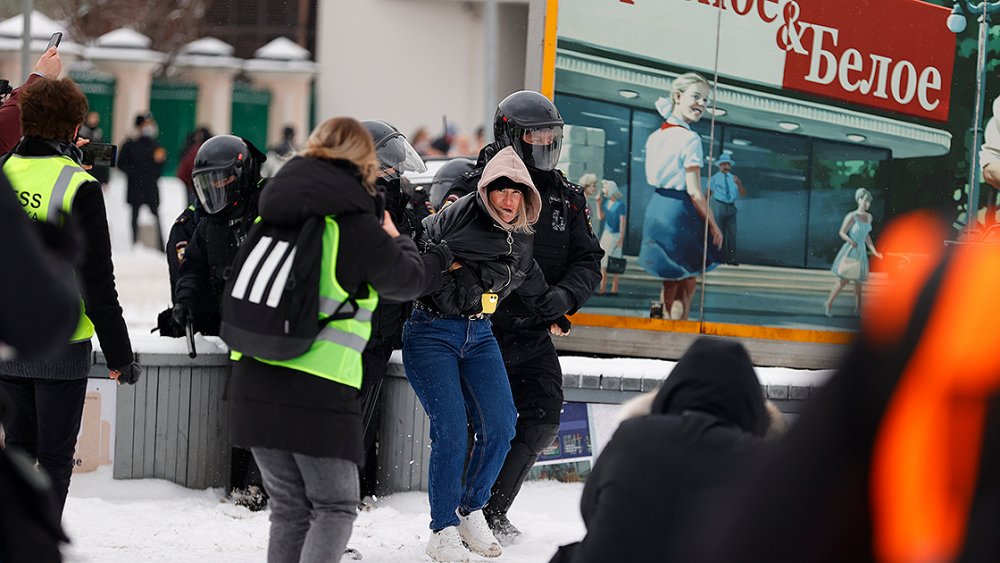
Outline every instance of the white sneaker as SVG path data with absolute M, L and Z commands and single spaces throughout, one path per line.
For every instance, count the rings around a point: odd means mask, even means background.
M 458 531 L 455 526 L 450 526 L 438 531 L 432 533 L 425 552 L 435 561 L 441 563 L 465 563 L 469 561 L 469 550 L 464 547 Z
M 457 529 L 462 540 L 471 551 L 479 555 L 490 558 L 499 557 L 502 553 L 502 548 L 489 527 L 482 510 L 477 510 L 464 517 L 459 511 L 458 515 L 460 522 Z

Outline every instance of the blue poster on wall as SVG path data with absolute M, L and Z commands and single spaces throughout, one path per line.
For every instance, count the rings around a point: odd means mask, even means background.
M 559 433 L 552 445 L 541 453 L 538 463 L 559 463 L 573 461 L 589 460 L 592 456 L 592 448 L 588 405 L 584 403 L 564 403 L 561 417 Z

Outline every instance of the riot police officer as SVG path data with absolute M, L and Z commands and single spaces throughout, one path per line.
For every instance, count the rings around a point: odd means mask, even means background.
M 435 211 L 439 211 L 445 203 L 456 200 L 468 192 L 461 192 L 453 187 L 458 178 L 476 168 L 476 161 L 472 159 L 463 157 L 458 157 L 450 160 L 439 168 L 434 177 L 429 190 L 429 201 Z
M 194 232 L 183 249 L 173 248 L 180 262 L 179 273 L 173 292 L 174 304 L 172 313 L 177 335 L 183 334 L 183 327 L 188 323 L 204 335 L 218 335 L 221 321 L 221 298 L 225 283 L 225 273 L 234 260 L 240 243 L 244 240 L 258 213 L 257 202 L 264 183 L 259 173 L 266 156 L 248 140 L 231 135 L 219 135 L 206 140 L 196 153 L 192 177 L 198 201 L 197 222 L 194 208 L 185 223 L 194 224 Z M 267 499 L 259 472 L 249 451 L 236 448 L 232 452 L 230 498 L 237 504 L 256 510 L 264 509 Z
M 581 187 L 570 182 L 556 167 L 561 149 L 563 120 L 554 104 L 537 91 L 518 91 L 499 102 L 494 121 L 494 142 L 485 146 L 479 154 L 476 169 L 459 177 L 452 186 L 453 191 L 463 193 L 473 190 L 487 161 L 502 148 L 511 145 L 524 162 L 542 198 L 541 219 L 535 224 L 534 257 L 547 281 L 562 297 L 565 311 L 572 313 L 579 309 L 593 293 L 600 280 L 599 260 L 604 255 L 592 230 L 586 200 Z M 515 437 L 484 511 L 491 528 L 503 546 L 519 540 L 520 532 L 508 520 L 506 514 L 537 457 L 557 437 L 563 400 L 561 365 L 549 334 L 567 335 L 569 324 L 565 318 L 545 319 L 534 316 L 516 294 L 503 301 L 492 318 L 494 333 L 502 351 L 518 415 Z
M 198 331 L 206 335 L 219 335 L 221 297 L 225 282 L 224 273 L 234 260 L 239 243 L 243 240 L 257 215 L 257 202 L 263 183 L 259 170 L 266 156 L 249 141 L 232 135 L 219 135 L 206 141 L 197 152 L 192 176 L 200 207 L 200 219 L 196 223 L 193 234 L 184 249 L 177 280 L 173 290 L 174 300 L 173 317 L 182 328 L 188 321 L 193 322 Z M 191 217 L 184 222 L 193 224 L 195 213 L 192 209 Z M 186 218 L 184 213 L 179 220 Z
M 362 498 L 374 493 L 376 463 L 374 459 L 377 431 L 378 397 L 392 351 L 401 347 L 402 327 L 410 312 L 410 303 L 394 303 L 381 299 L 372 317 L 372 334 L 362 356 L 363 374 L 361 394 L 366 462 L 361 474 Z M 385 206 L 400 234 L 416 240 L 420 227 L 420 223 L 411 206 L 409 197 L 402 192 L 401 177 L 404 172 L 426 172 L 426 165 L 404 136 L 393 126 L 380 120 L 366 120 L 361 122 L 372 136 L 379 162 L 379 176 L 376 184 Z

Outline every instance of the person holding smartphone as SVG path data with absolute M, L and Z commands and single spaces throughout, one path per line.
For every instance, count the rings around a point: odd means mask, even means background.
M 41 78 L 56 78 L 62 73 L 62 65 L 57 46 L 49 46 L 35 64 L 34 71 L 22 86 L 14 90 L 8 98 L 0 107 L 0 155 L 11 151 L 18 142 L 22 135 L 20 119 L 20 110 L 18 104 L 21 92 L 24 88 Z

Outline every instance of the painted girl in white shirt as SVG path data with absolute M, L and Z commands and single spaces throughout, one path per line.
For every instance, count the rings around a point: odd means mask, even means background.
M 696 277 L 702 270 L 704 230 L 707 221 L 710 237 L 705 272 L 713 269 L 721 260 L 720 248 L 723 239 L 701 187 L 701 170 L 704 160 L 700 136 L 690 129 L 690 124 L 699 120 L 705 111 L 710 87 L 706 79 L 695 73 L 686 73 L 673 81 L 670 101 L 662 98 L 657 103 L 657 108 L 666 119 L 665 123 L 648 137 L 646 145 L 646 181 L 657 190 L 646 209 L 639 263 L 649 273 L 663 279 L 660 304 L 652 307 L 651 316 L 660 311 L 674 319 L 688 319 L 696 284 Z M 680 306 L 673 306 L 676 299 Z

